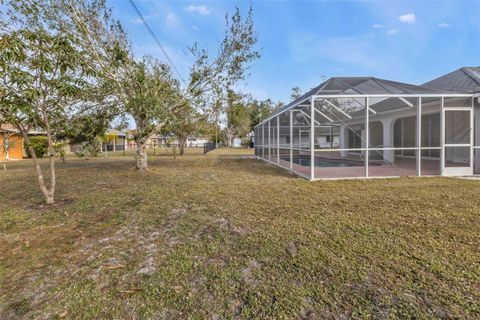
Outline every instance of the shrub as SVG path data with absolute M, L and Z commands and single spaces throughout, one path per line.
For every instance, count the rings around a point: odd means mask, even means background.
M 29 146 L 33 147 L 34 150 L 37 158 L 41 158 L 47 153 L 48 149 L 48 141 L 47 137 L 43 136 L 37 136 L 33 137 L 30 137 L 30 143 L 25 146 L 26 153 L 28 158 L 32 157 L 30 153 Z
M 67 148 L 69 144 L 68 141 L 57 141 L 59 142 L 55 142 L 53 146 L 55 154 L 59 156 L 62 161 L 65 162 L 66 154 L 66 146 Z
M 94 139 L 92 142 L 83 142 L 78 150 L 75 152 L 78 157 L 83 157 L 87 158 L 90 157 L 97 157 L 99 152 L 101 151 L 101 143 L 98 139 Z

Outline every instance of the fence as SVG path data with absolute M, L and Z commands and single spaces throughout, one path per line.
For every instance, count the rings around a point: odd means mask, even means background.
M 179 144 L 175 142 L 176 143 L 165 143 L 161 144 L 155 143 L 146 144 L 145 147 L 146 150 L 149 154 L 154 155 L 165 153 L 165 152 L 174 154 L 174 153 L 178 154 L 179 150 Z M 120 153 L 124 155 L 131 154 L 135 151 L 137 147 L 135 143 L 131 142 L 129 143 L 112 145 L 114 144 L 103 144 L 101 147 L 101 152 L 107 154 L 112 152 L 116 154 Z M 205 147 L 211 143 L 205 143 L 187 143 L 185 146 L 186 149 L 191 148 L 195 149 L 199 149 L 203 148 L 205 154 Z M 74 152 L 77 148 L 71 148 L 71 151 Z M 213 150 L 214 149 L 210 149 L 206 152 Z
M 132 142 L 129 143 L 112 145 L 114 144 L 102 144 L 102 152 L 121 151 L 128 150 L 132 151 L 136 150 L 136 143 Z M 179 148 L 179 143 L 165 143 L 161 144 L 155 143 L 151 143 L 149 144 L 145 144 L 145 149 L 164 148 Z M 207 143 L 187 143 L 184 148 L 203 148 Z
M 218 144 L 211 142 L 207 142 L 209 143 L 205 143 L 203 147 L 204 149 L 204 154 L 206 154 L 211 151 L 215 149 L 216 149 L 217 145 Z

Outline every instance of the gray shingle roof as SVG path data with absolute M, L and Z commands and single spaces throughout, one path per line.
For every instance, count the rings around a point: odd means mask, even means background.
M 443 89 L 466 93 L 475 93 L 480 92 L 480 67 L 463 67 L 445 75 L 430 81 L 421 86 L 426 87 L 437 89 Z

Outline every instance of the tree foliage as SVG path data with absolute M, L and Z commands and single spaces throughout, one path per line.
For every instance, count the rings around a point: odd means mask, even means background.
M 147 141 L 153 133 L 158 132 L 161 128 L 165 126 L 174 111 L 180 107 L 177 103 L 179 96 L 178 81 L 172 77 L 170 69 L 167 65 L 150 58 L 145 58 L 141 61 L 130 61 L 132 68 L 128 76 L 122 82 L 122 89 L 129 97 L 125 102 L 123 109 L 134 119 L 136 127 L 133 137 L 137 145 L 137 169 L 145 170 L 148 169 L 147 154 L 145 150 Z
M 190 104 L 186 103 L 182 106 L 177 108 L 173 111 L 164 132 L 172 133 L 177 138 L 179 150 L 179 155 L 183 155 L 185 146 L 186 146 L 188 137 L 195 135 L 200 135 L 205 133 L 209 128 L 208 118 L 206 114 L 194 109 Z
M 90 79 L 96 76 L 95 69 L 91 68 L 84 58 L 84 53 L 79 45 L 78 39 L 70 34 L 61 32 L 51 24 L 48 16 L 52 9 L 49 2 L 30 0 L 9 2 L 7 6 L 1 10 L 0 15 L 3 22 L 0 26 L 1 30 L 0 41 L 0 114 L 5 121 L 14 125 L 22 134 L 34 162 L 40 187 L 48 203 L 53 203 L 56 184 L 54 156 L 54 132 L 60 128 L 68 119 L 67 115 L 73 111 L 83 90 L 91 85 Z M 46 134 L 48 141 L 48 150 L 47 154 L 50 159 L 50 183 L 47 188 L 41 168 L 34 150 L 30 143 L 29 131 L 33 128 L 43 130 Z
M 56 183 L 55 174 L 55 139 L 68 139 L 74 143 L 92 144 L 106 131 L 115 117 L 128 115 L 132 117 L 136 126 L 133 137 L 137 146 L 137 169 L 148 169 L 145 145 L 150 136 L 168 124 L 183 140 L 214 116 L 217 120 L 223 110 L 229 90 L 248 76 L 251 62 L 260 56 L 254 47 L 258 43 L 253 24 L 253 12 L 251 8 L 243 19 L 238 7 L 232 16 L 225 15 L 226 26 L 225 33 L 217 51 L 213 55 L 196 43 L 189 49 L 194 61 L 190 67 L 187 81 L 173 77 L 168 65 L 148 57 L 139 59 L 134 56 L 127 36 L 120 23 L 113 18 L 111 10 L 106 5 L 106 0 L 10 0 L 0 8 L 0 118 L 18 128 L 29 145 L 28 131 L 32 129 L 44 130 L 48 141 L 47 155 L 50 159 L 50 184 L 47 188 L 34 148 L 29 148 L 32 155 L 41 189 L 48 203 L 53 203 Z M 248 113 L 242 113 L 243 119 L 248 120 Z M 250 125 L 242 125 L 242 133 Z
M 30 151 L 30 146 L 34 151 L 37 158 L 41 158 L 45 156 L 47 154 L 48 150 L 48 140 L 46 137 L 42 136 L 35 136 L 30 138 L 28 143 L 26 146 L 26 154 L 28 158 L 32 158 L 32 154 Z
M 290 96 L 291 100 L 295 100 L 299 98 L 301 95 L 302 97 L 302 92 L 300 88 L 301 87 L 296 86 L 291 89 L 291 91 L 292 91 Z

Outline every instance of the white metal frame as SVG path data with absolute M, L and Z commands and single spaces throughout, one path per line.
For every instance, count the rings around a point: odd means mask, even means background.
M 443 145 L 442 149 L 443 155 L 443 160 L 441 164 L 443 168 L 443 175 L 448 176 L 469 175 L 473 175 L 474 155 L 474 114 L 473 105 L 470 107 L 445 107 L 442 103 L 442 112 L 443 140 Z M 470 138 L 469 136 L 470 143 L 466 144 L 457 143 L 451 144 L 445 143 L 445 130 L 446 112 L 469 112 L 470 124 Z M 464 147 L 469 147 L 469 166 L 446 167 L 446 159 L 445 148 L 461 148 Z
M 355 94 L 351 95 L 314 95 L 296 103 L 281 112 L 266 119 L 256 127 L 262 127 L 262 156 L 258 158 L 273 164 L 277 165 L 309 180 L 350 179 L 360 177 L 336 178 L 319 178 L 315 177 L 315 152 L 345 152 L 357 151 L 364 152 L 364 166 L 365 170 L 364 177 L 359 178 L 369 178 L 369 151 L 408 150 L 414 150 L 417 152 L 416 157 L 416 176 L 422 176 L 422 150 L 440 150 L 440 175 L 444 176 L 457 175 L 472 175 L 474 163 L 474 149 L 480 149 L 480 146 L 474 146 L 474 95 L 470 94 L 392 94 L 364 95 Z M 365 99 L 365 113 L 364 118 L 365 142 L 365 147 L 359 148 L 355 148 L 315 149 L 315 126 L 320 124 L 315 118 L 315 113 L 318 113 L 329 121 L 334 122 L 316 108 L 315 101 L 322 100 L 330 104 L 336 109 L 341 110 L 328 100 L 334 98 L 342 98 Z M 369 146 L 370 135 L 369 128 L 370 112 L 376 115 L 378 112 L 370 108 L 370 98 L 397 98 L 407 103 L 409 108 L 416 107 L 405 98 L 418 98 L 418 105 L 416 114 L 417 118 L 417 124 L 416 147 L 405 147 L 397 148 L 393 147 L 379 148 Z M 422 98 L 438 98 L 441 100 L 440 119 L 440 147 L 430 147 L 426 148 L 421 146 L 422 116 Z M 293 112 L 300 112 L 304 115 L 310 129 L 304 131 L 310 131 L 310 176 L 306 175 L 294 170 L 293 159 L 293 154 L 294 150 L 301 151 L 309 150 L 301 147 L 301 135 L 299 140 L 300 148 L 293 147 Z M 445 144 L 445 111 L 470 111 L 470 144 Z M 445 147 L 470 147 L 470 167 L 445 167 Z M 289 111 L 290 135 L 290 141 L 289 148 L 280 148 L 280 127 L 279 122 L 281 113 Z M 271 143 L 270 137 L 271 135 L 270 120 L 276 118 L 277 124 L 277 141 L 276 145 L 277 158 L 276 162 L 271 161 L 270 153 Z M 472 98 L 472 103 L 471 107 L 444 107 L 445 98 Z M 280 165 L 280 149 L 289 149 L 289 168 Z M 302 110 L 296 110 L 294 108 L 308 101 L 310 102 L 310 116 Z M 265 127 L 268 127 L 268 156 L 265 155 Z M 310 117 L 310 122 L 306 119 Z M 305 103 L 303 106 L 308 107 Z M 388 109 L 385 113 L 389 113 Z M 264 125 L 268 122 L 268 126 Z

